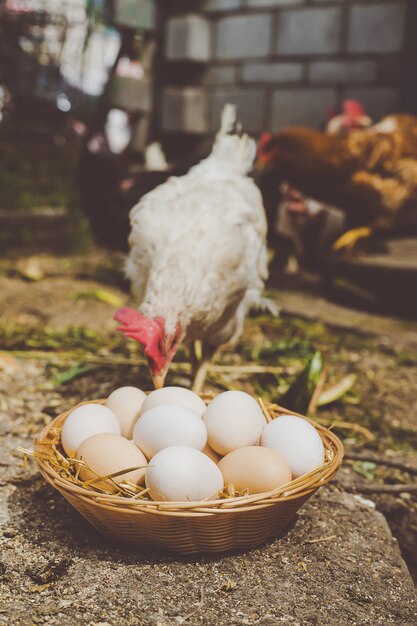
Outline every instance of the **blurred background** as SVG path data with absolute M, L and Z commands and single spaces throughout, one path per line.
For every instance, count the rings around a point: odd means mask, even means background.
M 42 252 L 65 254 L 83 251 L 93 244 L 120 251 L 127 250 L 128 212 L 141 196 L 173 174 L 181 174 L 209 151 L 224 103 L 236 103 L 243 128 L 258 139 L 263 131 L 275 132 L 295 124 L 323 130 L 334 116 L 341 113 L 346 100 L 357 102 L 365 119 L 374 123 L 394 112 L 417 113 L 417 6 L 413 0 L 203 0 L 0 0 L 0 254 L 9 258 Z M 387 271 L 396 290 L 394 310 L 403 312 L 407 305 L 402 296 L 415 276 L 415 240 L 393 244 L 382 256 L 359 265 L 349 260 L 322 258 L 323 237 L 321 221 L 317 219 L 294 240 L 275 212 L 283 196 L 271 192 L 265 179 L 262 185 L 269 220 L 271 253 L 275 259 L 271 274 L 299 273 L 300 265 L 332 280 L 341 276 L 362 289 L 379 282 L 385 295 Z M 356 289 L 348 291 L 353 300 L 361 295 Z M 392 291 L 385 303 L 392 309 Z

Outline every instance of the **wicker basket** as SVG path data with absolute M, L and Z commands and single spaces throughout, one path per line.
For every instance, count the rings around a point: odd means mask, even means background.
M 343 456 L 343 446 L 339 439 L 325 428 L 309 420 L 320 434 L 326 451 L 326 460 L 323 466 L 281 487 L 266 493 L 199 502 L 160 502 L 103 494 L 89 488 L 85 488 L 60 475 L 45 458 L 37 456 L 37 463 L 44 478 L 66 498 L 92 525 L 108 538 L 125 542 L 138 548 L 153 546 L 171 552 L 185 555 L 206 552 L 220 552 L 231 550 L 252 548 L 279 534 L 288 524 L 298 510 L 316 490 L 334 477 L 341 464 Z M 42 432 L 36 445 L 43 450 L 59 441 L 61 429 L 69 411 L 57 417 Z M 267 413 L 272 419 L 281 415 L 295 413 L 274 405 L 268 405 Z

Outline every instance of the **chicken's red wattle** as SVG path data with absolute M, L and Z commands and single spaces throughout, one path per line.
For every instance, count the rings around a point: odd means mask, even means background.
M 159 316 L 151 318 L 148 317 L 138 311 L 128 307 L 123 307 L 115 313 L 114 319 L 121 324 L 116 330 L 123 332 L 126 336 L 135 340 L 141 344 L 148 359 L 149 367 L 153 376 L 165 376 L 167 369 L 175 355 L 179 345 L 183 338 L 184 334 L 181 325 L 177 322 L 174 334 L 166 333 L 165 317 Z
M 163 351 L 165 322 L 163 318 L 149 318 L 137 311 L 128 307 L 123 307 L 115 313 L 114 319 L 121 324 L 116 330 L 123 332 L 126 336 L 131 338 L 142 344 L 144 351 L 150 362 L 150 366 L 153 372 L 156 373 L 165 367 L 167 359 Z

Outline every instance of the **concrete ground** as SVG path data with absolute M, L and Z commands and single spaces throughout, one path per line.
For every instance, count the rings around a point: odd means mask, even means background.
M 73 343 L 79 348 L 81 340 L 73 327 L 83 327 L 82 340 L 97 341 L 96 333 L 111 335 L 114 305 L 79 294 L 105 288 L 127 301 L 126 291 L 105 284 L 112 273 L 106 259 L 81 258 L 69 265 L 56 258 L 41 261 L 38 281 L 28 282 L 19 263 L 6 266 L 0 278 L 0 335 L 4 350 L 0 355 L 0 624 L 29 626 L 36 624 L 68 626 L 109 625 L 242 624 L 320 626 L 412 626 L 417 620 L 417 606 L 413 582 L 402 555 L 406 556 L 409 568 L 417 534 L 415 492 L 361 495 L 361 488 L 370 484 L 352 470 L 351 462 L 342 468 L 335 483 L 320 490 L 303 508 L 284 536 L 254 550 L 237 554 L 179 558 L 151 551 L 137 553 L 127 547 L 109 544 L 75 512 L 65 500 L 41 479 L 33 463 L 24 469 L 17 446 L 31 447 L 38 432 L 55 415 L 83 398 L 103 396 L 120 383 L 133 384 L 144 372 L 115 365 L 91 371 L 67 384 L 56 384 L 56 358 Z M 417 334 L 415 325 L 354 312 L 351 328 L 346 327 L 350 312 L 304 293 L 283 289 L 275 294 L 285 316 L 290 315 L 296 326 L 284 325 L 280 331 L 288 339 L 290 332 L 308 333 L 331 352 L 330 368 L 337 376 L 353 370 L 358 374 L 357 390 L 361 405 L 342 403 L 319 414 L 323 419 L 340 417 L 352 423 L 364 424 L 378 434 L 378 441 L 359 448 L 362 452 L 380 453 L 417 467 L 415 447 L 417 394 L 415 383 L 416 364 L 411 355 Z M 258 333 L 266 346 L 273 328 L 255 318 L 249 321 L 244 346 L 252 345 Z M 381 486 L 399 482 L 410 483 L 414 477 L 377 469 L 375 478 Z M 341 432 L 348 452 L 357 450 L 361 442 L 352 431 Z M 94 355 L 105 358 L 113 351 L 97 344 Z M 234 354 L 226 352 L 217 362 L 231 362 Z M 253 379 L 241 381 L 244 388 L 255 389 Z M 367 335 L 352 333 L 358 325 Z M 19 355 L 21 340 L 27 351 Z M 388 520 L 381 513 L 393 510 Z M 331 328 L 321 325 L 320 319 L 331 324 Z M 97 267 L 107 270 L 99 275 Z M 341 321 L 345 328 L 336 330 Z

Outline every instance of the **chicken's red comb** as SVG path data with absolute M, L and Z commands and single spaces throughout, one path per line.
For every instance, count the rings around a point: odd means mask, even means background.
M 113 318 L 125 326 L 130 326 L 141 325 L 145 318 L 145 316 L 138 311 L 133 309 L 129 307 L 122 307 L 117 310 Z
M 136 340 L 144 345 L 146 354 L 147 350 L 157 344 L 162 334 L 162 330 L 160 320 L 147 317 L 138 311 L 128 307 L 122 307 L 116 311 L 114 319 L 122 325 L 117 328 L 118 331 L 123 332 L 126 336 Z
M 258 143 L 258 149 L 261 148 L 262 148 L 271 140 L 273 136 L 272 133 L 267 132 L 263 132 L 260 136 Z
M 359 116 L 357 117 L 364 116 L 365 112 L 364 108 L 360 102 L 356 100 L 345 100 L 343 103 L 343 112 L 347 115 L 354 117 Z

